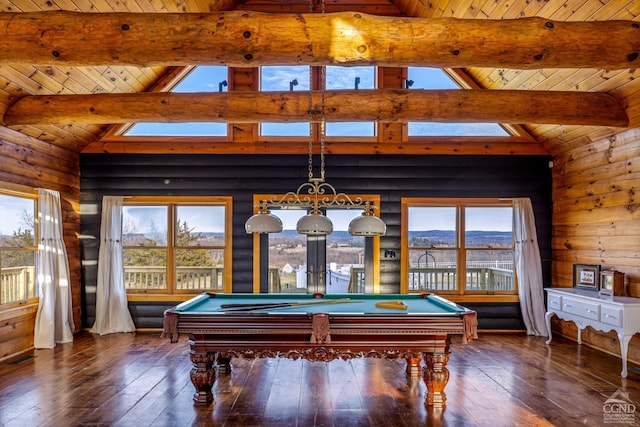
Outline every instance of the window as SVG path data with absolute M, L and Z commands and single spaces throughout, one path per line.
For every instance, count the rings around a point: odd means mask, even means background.
M 403 259 L 402 290 L 410 292 L 429 292 L 465 295 L 476 294 L 489 295 L 516 295 L 516 282 L 514 272 L 513 210 L 511 202 L 493 199 L 402 199 Z
M 23 302 L 36 297 L 35 276 L 35 265 L 37 249 L 36 238 L 36 224 L 35 226 L 37 196 L 33 194 L 23 194 L 4 192 L 0 190 L 0 217 L 2 221 L 0 225 L 0 304 L 7 304 Z
M 123 260 L 125 276 L 125 286 L 129 293 L 158 293 L 162 294 L 197 293 L 205 291 L 231 292 L 231 197 L 195 198 L 172 197 L 170 202 L 150 197 L 133 197 L 124 201 L 122 226 Z
M 126 136 L 227 136 L 227 124 L 215 122 L 188 122 L 186 123 L 137 123 L 130 127 L 125 133 Z M 228 68 L 225 66 L 199 66 L 194 68 L 191 72 L 174 87 L 170 92 L 179 93 L 208 92 L 222 92 L 228 90 Z
M 510 136 L 503 127 L 496 123 L 451 123 L 429 122 L 408 122 L 408 136 Z M 406 86 L 410 89 L 460 89 L 460 87 L 446 72 L 439 68 L 421 67 L 408 67 L 407 73 L 408 77 Z
M 264 66 L 260 68 L 261 91 L 293 91 L 295 90 L 308 91 L 310 87 L 310 66 Z M 310 133 L 308 120 L 307 122 L 285 123 L 280 123 L 264 122 L 260 124 L 260 133 L 264 136 L 304 136 L 308 137 Z
M 356 66 L 352 67 L 334 66 L 326 66 L 326 90 L 366 89 L 375 89 L 375 68 L 370 66 Z M 375 122 L 326 122 L 326 136 L 330 137 L 335 136 L 348 136 L 371 137 L 375 136 Z
M 260 70 L 261 91 L 292 91 L 296 90 L 307 91 L 313 86 L 313 90 L 320 90 L 317 78 L 313 80 L 317 82 L 311 85 L 311 66 L 262 66 Z M 326 90 L 336 90 L 371 89 L 375 88 L 375 67 L 365 66 L 344 67 L 340 66 L 326 66 Z M 349 136 L 370 137 L 375 136 L 375 122 L 327 122 L 325 130 L 326 136 Z M 260 124 L 260 135 L 265 136 L 310 136 L 310 127 L 308 121 L 296 123 L 278 123 L 264 122 Z M 320 73 L 321 67 L 315 67 L 314 72 Z
M 306 236 L 296 232 L 297 221 L 308 212 L 303 209 L 282 209 L 270 208 L 271 212 L 278 216 L 283 222 L 283 232 L 254 236 L 254 292 L 289 293 L 379 293 L 379 237 L 351 236 L 348 232 L 348 225 L 352 219 L 362 214 L 362 209 L 327 209 L 325 213 L 332 222 L 334 227 L 333 233 L 326 236 Z M 379 196 L 371 195 L 350 195 L 353 201 L 357 196 L 379 207 Z M 254 195 L 254 205 L 258 205 L 261 200 L 271 199 L 274 195 Z M 266 283 L 269 289 L 260 289 L 260 283 Z

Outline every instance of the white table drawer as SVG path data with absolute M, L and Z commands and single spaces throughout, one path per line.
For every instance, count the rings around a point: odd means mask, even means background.
M 622 326 L 623 313 L 622 308 L 603 305 L 601 307 L 601 315 L 600 322 L 608 324 L 615 326 L 620 327 Z
M 589 319 L 596 320 L 600 320 L 600 304 L 583 300 L 576 299 L 569 297 L 562 297 L 562 311 L 584 317 Z
M 554 309 L 561 310 L 561 296 L 549 293 L 548 295 L 547 293 L 547 300 L 548 308 L 550 309 Z

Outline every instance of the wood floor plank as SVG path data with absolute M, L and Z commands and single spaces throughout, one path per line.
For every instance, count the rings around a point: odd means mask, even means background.
M 271 383 L 268 399 L 265 408 L 263 419 L 265 423 L 280 423 L 283 425 L 296 425 L 299 402 L 298 397 L 304 384 L 301 381 L 303 360 L 276 359 L 278 363 L 275 377 Z
M 324 363 L 284 359 L 232 360 L 232 373 L 219 375 L 213 390 L 216 403 L 195 406 L 192 399 L 194 391 L 189 376 L 192 367 L 185 338 L 174 344 L 159 338 L 158 334 L 116 334 L 102 337 L 80 332 L 72 343 L 58 345 L 54 350 L 38 350 L 16 359 L 0 362 L 0 427 L 85 426 L 133 427 L 160 426 L 298 426 L 302 427 L 319 426 L 456 426 L 604 426 L 604 402 L 616 393 L 629 393 L 629 401 L 640 408 L 640 369 L 631 365 L 628 379 L 620 378 L 620 358 L 555 336 L 551 345 L 546 345 L 543 338 L 519 335 L 481 334 L 480 339 L 468 345 L 454 343 L 449 364 L 450 380 L 446 388 L 447 407 L 439 412 L 424 406 L 426 387 L 422 379 L 407 377 L 404 360 L 357 359 Z M 633 422 L 640 426 L 640 417 L 635 412 Z
M 327 369 L 326 364 L 320 363 L 304 363 L 302 373 L 302 382 L 305 386 L 301 388 L 299 399 L 298 426 L 328 426 L 332 425 L 331 417 L 332 413 L 329 395 L 326 391 L 329 386 Z

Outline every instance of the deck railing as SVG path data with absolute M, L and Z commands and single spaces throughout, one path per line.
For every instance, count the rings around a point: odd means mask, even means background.
M 224 290 L 224 271 L 222 267 L 216 267 L 207 266 L 203 267 L 176 267 L 176 290 Z M 126 266 L 124 270 L 125 285 L 126 289 L 139 290 L 150 290 L 167 289 L 166 267 L 158 267 L 136 267 Z
M 487 267 L 468 267 L 466 270 L 466 290 L 491 292 L 500 291 L 514 291 L 515 287 L 514 274 L 512 270 L 503 268 Z M 409 269 L 409 291 L 415 291 L 426 290 L 453 291 L 457 290 L 457 275 L 455 267 L 413 267 Z
M 364 267 L 351 267 L 350 270 L 349 293 L 365 293 L 365 271 Z
M 35 266 L 23 266 L 21 267 L 15 267 L 3 268 L 0 272 L 0 304 L 26 300 L 35 297 Z
M 28 299 L 35 296 L 35 268 L 31 266 L 2 269 L 0 276 L 0 304 Z M 455 267 L 411 267 L 409 271 L 409 291 L 455 291 L 457 288 Z M 466 290 L 491 292 L 500 291 L 515 291 L 514 273 L 510 269 L 491 267 L 479 267 L 477 268 L 467 268 Z M 178 267 L 176 273 L 176 290 L 224 290 L 224 271 L 222 267 Z M 135 290 L 158 290 L 167 288 L 166 267 L 125 267 L 125 288 Z M 351 272 L 349 291 L 355 293 L 364 292 L 364 268 L 352 267 Z M 277 280 L 279 275 L 275 269 L 270 272 L 273 281 Z

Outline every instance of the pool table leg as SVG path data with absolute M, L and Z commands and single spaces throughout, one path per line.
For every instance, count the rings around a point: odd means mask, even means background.
M 450 352 L 444 353 L 424 353 L 423 357 L 425 362 L 424 378 L 427 388 L 426 404 L 435 408 L 445 408 L 446 396 L 444 389 L 449 379 L 449 372 L 446 366 L 449 359 Z
M 230 374 L 232 369 L 231 364 L 231 357 L 224 356 L 224 357 L 219 353 L 218 352 L 217 363 L 218 374 Z
M 216 357 L 216 352 L 200 352 L 193 350 L 190 351 L 190 356 L 193 366 L 190 373 L 190 378 L 196 390 L 193 396 L 194 403 L 206 404 L 214 401 L 213 397 L 212 388 L 216 378 L 216 372 L 213 366 L 213 364 Z
M 419 378 L 421 373 L 421 367 L 420 365 L 422 360 L 422 356 L 413 357 L 408 355 L 406 358 L 407 363 L 406 370 L 406 374 L 412 378 Z

